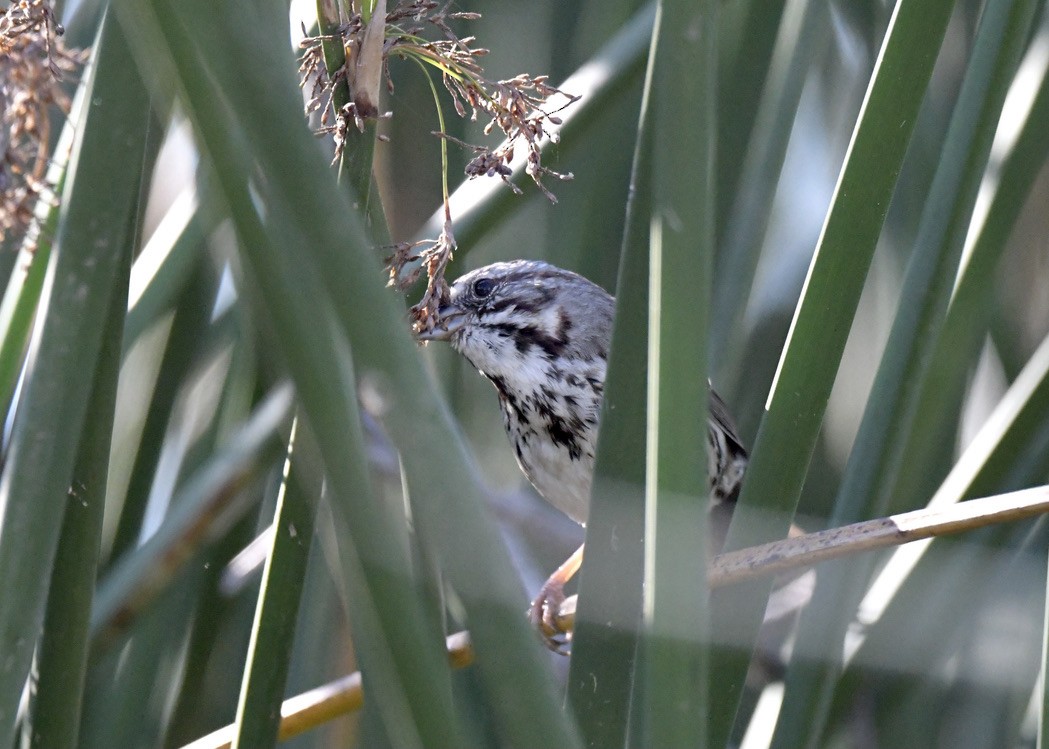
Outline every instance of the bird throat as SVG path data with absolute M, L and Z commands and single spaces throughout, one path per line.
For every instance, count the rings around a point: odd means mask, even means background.
M 555 358 L 552 362 L 544 357 L 542 363 L 531 362 L 517 371 L 533 376 L 506 377 L 482 372 L 495 386 L 498 391 L 504 425 L 521 469 L 542 496 L 579 523 L 586 522 L 606 363 L 603 358 L 566 360 Z

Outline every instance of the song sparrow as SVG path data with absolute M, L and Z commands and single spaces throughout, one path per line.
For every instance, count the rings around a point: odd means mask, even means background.
M 584 277 L 543 262 L 520 260 L 489 265 L 462 276 L 452 284 L 449 300 L 440 307 L 435 329 L 419 334 L 421 340 L 446 340 L 497 387 L 505 428 L 522 471 L 545 499 L 581 524 L 586 524 L 597 436 L 615 302 L 611 295 Z M 723 401 L 711 389 L 709 401 L 707 454 L 711 512 L 727 520 L 743 477 L 747 456 Z M 582 562 L 582 545 L 550 578 L 530 606 L 529 615 L 550 647 L 560 653 L 567 640 L 553 619 L 564 597 L 563 588 Z M 723 537 L 714 539 L 715 549 L 723 542 Z

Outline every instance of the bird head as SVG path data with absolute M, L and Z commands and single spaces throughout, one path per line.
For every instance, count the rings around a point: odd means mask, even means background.
M 582 359 L 607 358 L 615 300 L 600 287 L 581 276 L 540 261 L 519 260 L 492 264 L 472 271 L 453 282 L 447 302 L 440 307 L 434 328 L 419 335 L 420 340 L 446 340 L 486 375 L 513 379 L 528 375 L 528 370 L 544 363 Z

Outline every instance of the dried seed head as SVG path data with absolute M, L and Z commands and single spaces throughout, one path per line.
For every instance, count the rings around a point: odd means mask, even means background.
M 381 70 L 388 92 L 394 90 L 388 66 L 389 56 L 411 57 L 442 70 L 442 82 L 459 117 L 477 120 L 479 113 L 486 122 L 483 131 L 486 135 L 498 130 L 506 140 L 496 148 L 469 144 L 443 133 L 435 134 L 475 153 L 464 170 L 468 177 L 498 177 L 518 195 L 522 190 L 510 181 L 512 156 L 519 146 L 526 154 L 526 172 L 545 196 L 556 203 L 555 195 L 542 183 L 544 176 L 570 180 L 571 174 L 561 174 L 542 166 L 542 147 L 548 139 L 546 123 L 561 125 L 558 113 L 578 99 L 549 85 L 547 76 L 520 75 L 503 81 L 488 80 L 478 62 L 489 50 L 475 46 L 474 36 L 459 37 L 448 22 L 479 19 L 478 13 L 450 10 L 452 2 L 440 3 L 430 0 L 402 0 L 386 13 L 380 66 L 374 63 L 376 16 L 366 25 L 356 15 L 328 36 L 307 37 L 301 44 L 303 51 L 299 69 L 303 89 L 310 85 L 306 113 L 322 110 L 320 133 L 333 135 L 334 163 L 342 156 L 352 124 L 362 131 L 366 121 L 379 114 L 371 97 L 362 100 L 354 90 L 349 91 L 350 102 L 334 113 L 335 123 L 327 125 L 336 86 L 347 83 L 352 89 L 359 77 L 354 57 L 362 53 L 368 40 L 372 55 L 369 71 Z M 421 301 L 410 310 L 417 330 L 431 329 L 440 304 L 449 291 L 443 274 L 455 248 L 449 206 L 445 204 L 445 226 L 437 239 L 420 244 L 396 246 L 387 261 L 391 284 L 403 288 L 413 283 L 424 268 L 428 276 L 427 289 Z M 335 71 L 325 67 L 323 45 L 337 40 L 347 52 L 347 62 Z M 565 103 L 547 112 L 547 98 L 561 93 Z M 369 93 L 378 88 L 370 84 Z
M 541 148 L 548 131 L 543 123 L 561 124 L 558 113 L 579 98 L 564 93 L 548 83 L 548 76 L 523 74 L 501 81 L 489 81 L 475 59 L 488 53 L 487 49 L 474 46 L 474 36 L 459 37 L 449 24 L 449 20 L 464 21 L 475 20 L 481 16 L 474 12 L 452 11 L 450 2 L 442 4 L 431 0 L 403 0 L 386 13 L 385 41 L 382 47 L 382 73 L 391 92 L 393 86 L 387 63 L 390 55 L 413 56 L 439 66 L 443 71 L 442 80 L 458 116 L 476 121 L 480 112 L 488 119 L 483 131 L 487 135 L 498 129 L 507 142 L 495 149 L 459 143 L 479 154 L 466 166 L 467 177 L 496 176 L 510 185 L 506 165 L 517 144 L 522 143 L 529 153 L 529 174 L 543 193 L 553 201 L 553 195 L 542 183 L 542 177 L 571 178 L 541 166 Z M 312 82 L 307 112 L 326 110 L 321 124 L 326 124 L 334 87 L 342 80 L 354 82 L 345 65 L 334 73 L 325 69 L 321 44 L 334 38 L 321 36 L 304 39 L 300 72 L 303 87 Z M 347 50 L 361 50 L 368 28 L 357 15 L 337 29 L 335 36 Z M 357 106 L 354 112 L 339 111 L 337 118 L 350 119 L 359 127 L 378 112 L 362 105 L 351 91 Z M 333 134 L 336 161 L 344 148 L 348 122 L 337 122 L 319 132 Z M 554 94 L 564 95 L 565 103 L 550 112 L 544 109 L 545 101 Z M 441 38 L 428 41 L 424 35 L 427 28 L 436 31 Z
M 60 38 L 63 32 L 49 3 L 44 0 L 19 0 L 10 4 L 0 15 L 0 236 L 27 234 L 32 224 L 35 203 L 41 199 L 53 200 L 50 187 L 45 180 L 53 111 L 68 112 L 70 102 L 59 84 L 63 75 L 75 72 L 86 56 L 81 52 L 67 49 Z
M 415 332 L 432 331 L 439 318 L 439 308 L 449 297 L 450 289 L 445 277 L 446 268 L 453 256 L 456 245 L 450 221 L 446 221 L 438 239 L 420 243 L 398 245 L 394 255 L 387 259 L 387 264 L 390 269 L 390 285 L 405 289 L 412 285 L 424 269 L 429 282 L 421 300 L 409 310 Z M 407 273 L 403 273 L 405 266 L 413 261 L 421 261 L 420 265 Z M 418 253 L 412 253 L 413 248 L 423 246 Z

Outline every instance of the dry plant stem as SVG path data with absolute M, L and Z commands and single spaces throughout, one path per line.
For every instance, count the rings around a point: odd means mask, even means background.
M 756 577 L 807 567 L 835 558 L 975 529 L 995 524 L 1031 518 L 1049 512 L 1049 485 L 1015 492 L 962 502 L 939 509 L 923 509 L 809 534 L 716 556 L 708 570 L 708 581 L 712 589 Z M 279 738 L 283 740 L 299 735 L 333 718 L 359 709 L 364 701 L 360 672 L 355 673 L 284 701 Z M 471 665 L 474 655 L 467 631 L 448 636 L 446 643 L 451 666 L 459 668 Z M 223 749 L 230 746 L 234 726 L 227 726 L 188 745 L 183 749 Z M 563 632 L 570 632 L 574 625 L 576 597 L 572 595 L 561 607 L 557 621 Z
M 939 509 L 927 508 L 803 535 L 719 555 L 713 561 L 708 571 L 708 581 L 711 588 L 717 588 L 757 577 L 807 567 L 836 558 L 942 536 L 951 535 L 991 525 L 1030 518 L 1049 512 L 1049 485 L 958 503 Z M 574 625 L 576 599 L 574 595 L 565 601 L 559 612 L 558 624 L 569 632 Z
M 365 26 L 359 46 L 355 52 L 354 65 L 350 75 L 350 86 L 359 117 L 372 120 L 380 115 L 378 107 L 382 78 L 385 64 L 383 54 L 385 34 L 386 0 L 377 0 L 371 18 Z
M 362 681 L 359 671 L 285 700 L 280 711 L 282 716 L 278 737 L 281 742 L 295 737 L 339 716 L 351 713 L 361 708 L 363 701 Z M 450 664 L 455 668 L 465 668 L 473 663 L 474 655 L 468 632 L 459 632 L 447 637 L 446 642 Z M 231 746 L 235 726 L 228 725 L 185 746 L 182 749 L 227 749 Z

